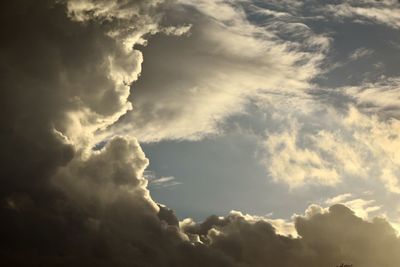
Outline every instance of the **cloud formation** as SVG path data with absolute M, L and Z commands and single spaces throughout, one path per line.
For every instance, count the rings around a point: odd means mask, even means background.
M 353 198 L 352 194 L 350 193 L 345 193 L 347 194 L 342 194 L 326 200 L 325 203 L 330 206 L 338 204 L 342 204 L 350 208 L 356 215 L 356 216 L 360 217 L 364 219 L 368 219 L 370 217 L 370 213 L 372 213 L 380 210 L 381 208 L 382 207 L 376 205 L 374 200 L 367 200 L 359 198 Z
M 367 222 L 357 217 L 347 208 L 341 205 L 336 205 L 326 210 L 316 206 L 311 206 L 306 214 L 295 218 L 295 228 L 300 237 L 294 238 L 276 234 L 274 228 L 266 221 L 236 212 L 232 213 L 226 217 L 210 217 L 201 224 L 193 224 L 189 221 L 184 222 L 182 227 L 188 233 L 197 236 L 202 243 L 209 244 L 210 248 L 231 256 L 235 261 L 247 266 L 263 266 L 267 264 L 273 266 L 333 266 L 341 262 L 351 263 L 355 266 L 395 266 L 400 260 L 396 252 L 400 244 L 398 239 L 390 225 L 382 219 L 375 219 L 371 222 Z
M 183 241 L 175 229 L 170 231 L 167 223 L 163 224 L 158 217 L 159 208 L 151 199 L 146 188 L 147 182 L 142 176 L 147 160 L 135 139 L 113 138 L 101 151 L 91 151 L 95 131 L 112 123 L 132 106 L 127 100 L 129 93 L 129 84 L 137 78 L 142 60 L 141 53 L 126 45 L 129 36 L 146 34 L 148 30 L 127 28 L 130 32 L 124 32 L 124 20 L 142 22 L 140 12 L 147 4 L 125 6 L 126 11 L 136 15 L 117 18 L 108 11 L 111 17 L 104 18 L 101 11 L 108 2 L 79 2 L 77 7 L 76 2 L 17 1 L 1 4 L 2 35 L 7 37 L 1 46 L 2 59 L 1 66 L 1 97 L 2 105 L 1 120 L 2 126 L 1 177 L 1 253 L 4 264 L 10 266 L 46 265 L 59 266 L 123 266 L 129 262 L 141 265 L 149 264 L 156 265 L 162 254 L 167 253 L 162 244 L 155 240 L 169 234 L 168 247 L 174 240 Z M 156 249 L 146 241 L 151 240 L 162 245 Z M 153 261 L 148 259 L 151 253 L 160 256 Z
M 265 162 L 267 169 L 274 180 L 286 183 L 289 187 L 294 188 L 309 184 L 319 184 L 329 186 L 334 186 L 344 181 L 353 179 L 372 180 L 379 179 L 389 192 L 399 193 L 399 181 L 397 177 L 399 173 L 398 150 L 398 119 L 382 120 L 376 115 L 362 112 L 353 106 L 349 106 L 349 110 L 341 111 L 327 107 L 318 103 L 307 102 L 314 105 L 310 112 L 305 111 L 287 114 L 283 114 L 279 111 L 275 118 L 281 124 L 281 129 L 267 129 L 265 145 Z M 368 90 L 359 89 L 362 94 L 368 94 Z M 384 96 L 384 91 L 377 89 Z
M 143 142 L 152 142 L 168 139 L 200 139 L 220 132 L 220 123 L 229 116 L 244 111 L 249 99 L 263 92 L 288 93 L 301 93 L 309 86 L 309 82 L 320 70 L 320 66 L 330 45 L 330 37 L 315 33 L 300 20 L 292 17 L 293 21 L 278 17 L 273 19 L 263 19 L 259 22 L 250 21 L 247 11 L 257 14 L 258 10 L 248 11 L 253 6 L 246 2 L 210 1 L 177 1 L 181 4 L 168 9 L 165 21 L 172 24 L 191 24 L 190 31 L 180 38 L 162 35 L 156 35 L 142 51 L 146 59 L 143 64 L 143 75 L 132 87 L 133 92 L 130 99 L 134 102 L 134 109 L 121 119 L 119 124 L 110 129 L 112 133 L 130 133 Z M 158 101 L 153 101 L 156 94 Z
M 142 85 L 134 83 L 141 72 L 142 54 L 135 48 L 145 45 L 149 36 L 158 32 L 185 36 L 190 26 L 178 23 L 167 28 L 160 7 L 171 8 L 170 3 L 161 1 L 29 1 L 0 2 L 1 35 L 7 37 L 1 44 L 1 132 L 0 243 L 1 262 L 6 266 L 285 266 L 333 266 L 343 261 L 366 267 L 381 265 L 392 267 L 400 265 L 400 239 L 385 219 L 364 220 L 356 216 L 346 206 L 336 205 L 327 210 L 313 205 L 304 216 L 295 217 L 296 237 L 278 234 L 270 220 L 234 212 L 225 217 L 211 216 L 200 224 L 189 219 L 179 222 L 173 211 L 151 200 L 144 174 L 148 161 L 135 137 L 118 135 L 102 141 L 102 129 L 113 129 L 112 125 L 131 109 L 130 87 L 141 86 L 148 88 L 161 85 L 144 80 Z M 240 7 L 218 1 L 206 5 L 205 1 L 196 4 L 186 1 L 178 5 L 178 14 L 185 14 L 185 20 L 190 9 L 195 16 L 187 22 L 194 25 L 186 40 L 194 51 L 180 50 L 186 58 L 171 70 L 172 76 L 181 74 L 192 78 L 195 84 L 183 79 L 183 88 L 192 90 L 180 90 L 178 85 L 165 82 L 165 94 L 161 93 L 157 102 L 146 97 L 147 89 L 137 95 L 137 108 L 139 115 L 127 114 L 123 120 L 134 120 L 127 130 L 146 142 L 166 138 L 194 138 L 201 134 L 215 132 L 215 123 L 241 107 L 244 99 L 262 90 L 304 90 L 315 73 L 329 44 L 325 37 L 317 36 L 304 25 L 274 22 L 261 29 L 249 22 Z M 323 153 L 346 164 L 344 172 L 358 172 L 354 154 L 343 153 L 334 134 L 321 131 L 313 138 L 321 138 L 323 142 L 309 139 L 316 151 L 312 152 L 298 148 L 293 134 L 282 135 L 289 149 L 284 153 L 290 160 L 280 162 L 293 163 L 292 158 L 301 157 L 300 165 L 324 169 L 324 161 L 317 162 Z M 382 144 L 395 139 L 388 124 L 379 124 L 378 119 L 350 110 L 341 125 L 345 130 L 360 129 L 351 136 L 356 145 L 363 141 L 380 153 L 392 155 Z M 158 61 L 157 49 L 150 53 L 150 61 L 155 59 L 159 79 L 168 69 Z M 389 189 L 398 190 L 398 181 L 383 173 L 383 178 Z M 376 140 L 358 133 L 372 128 L 381 139 Z M 167 66 L 173 63 L 168 56 L 177 56 L 176 47 L 167 46 Z M 398 169 L 396 163 L 382 166 L 390 172 Z M 180 135 L 172 128 L 163 129 L 172 120 Z M 163 36 L 156 43 L 170 42 L 170 37 Z M 289 40 L 294 34 L 301 39 L 302 43 Z M 190 119 L 196 121 L 195 128 L 188 128 Z M 210 63 L 220 67 L 209 72 Z M 124 127 L 115 127 L 116 132 L 124 132 Z M 93 149 L 99 140 L 106 143 Z M 279 38 L 278 31 L 286 35 Z M 269 142 L 275 143 L 271 134 Z M 300 183 L 307 178 L 300 176 Z
M 321 8 L 325 13 L 338 18 L 345 19 L 349 19 L 358 23 L 376 23 L 381 24 L 398 29 L 400 28 L 400 17 L 399 13 L 400 9 L 399 2 L 395 0 L 376 1 L 374 0 L 365 0 L 363 1 L 339 1 L 339 3 L 334 4 L 330 4 L 326 6 Z

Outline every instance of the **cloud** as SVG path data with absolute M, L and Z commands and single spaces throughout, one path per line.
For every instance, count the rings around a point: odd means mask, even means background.
M 345 180 L 358 179 L 373 180 L 377 178 L 384 184 L 389 192 L 398 193 L 399 182 L 397 176 L 399 170 L 398 153 L 398 140 L 397 136 L 398 128 L 398 120 L 382 121 L 375 115 L 364 114 L 354 107 L 342 114 L 333 109 L 315 111 L 308 113 L 299 114 L 283 121 L 287 127 L 282 130 L 269 131 L 267 134 L 265 163 L 270 174 L 276 181 L 284 182 L 293 188 L 308 184 L 318 184 L 333 186 Z
M 82 149 L 97 141 L 93 140 L 93 132 L 111 124 L 132 107 L 127 98 L 130 92 L 129 84 L 136 80 L 141 70 L 142 54 L 127 44 L 131 42 L 139 42 L 142 35 L 156 30 L 152 27 L 126 30 L 125 25 L 134 19 L 140 25 L 151 19 L 140 15 L 140 8 L 135 6 L 137 14 L 133 17 L 116 18 L 112 13 L 107 19 L 107 25 L 100 23 L 76 21 L 77 7 L 71 2 L 54 3 L 42 1 L 36 6 L 26 1 L 18 1 L 12 5 L 3 4 L 2 13 L 4 23 L 11 26 L 2 28 L 2 34 L 7 37 L 2 46 L 3 59 L 1 64 L 2 74 L 2 103 L 4 110 L 1 120 L 6 130 L 3 143 L 21 149 L 21 154 L 30 154 L 22 144 L 30 140 L 43 150 L 42 156 L 60 148 L 59 156 L 54 155 L 54 159 L 65 157 L 62 153 L 72 154 L 67 149 Z M 101 14 L 101 8 L 96 6 L 96 12 L 90 13 L 94 20 L 105 21 Z M 89 8 L 91 1 L 80 1 L 79 5 Z M 52 142 L 53 145 L 45 146 L 41 144 Z M 47 159 L 42 162 L 51 162 L 53 159 Z M 81 16 L 79 20 L 85 20 L 86 16 Z M 95 2 L 99 5 L 105 2 Z M 22 21 L 21 16 L 27 16 Z
M 346 194 L 342 194 L 328 199 L 324 202 L 328 205 L 340 204 L 347 200 L 348 199 L 352 197 L 352 194 L 350 193 L 344 193 Z
M 275 181 L 281 181 L 286 183 L 291 187 L 297 187 L 305 184 L 306 183 L 316 183 L 333 186 L 337 184 L 340 180 L 339 174 L 333 165 L 328 161 L 322 158 L 319 153 L 309 148 L 303 148 L 298 146 L 297 133 L 299 129 L 294 129 L 294 130 L 282 133 L 273 134 L 269 135 L 265 145 L 271 158 L 268 164 L 269 173 Z
M 332 198 L 326 200 L 325 203 L 330 206 L 337 204 L 342 204 L 350 208 L 356 215 L 357 216 L 367 220 L 370 216 L 369 214 L 380 210 L 381 208 L 382 207 L 376 205 L 374 200 L 367 200 L 360 198 L 355 198 L 349 193 L 345 193 L 347 194 L 342 194 Z
M 374 52 L 373 50 L 362 47 L 357 49 L 349 56 L 350 60 L 358 60 L 362 58 L 367 57 L 373 54 Z
M 330 45 L 330 40 L 327 36 L 316 34 L 305 24 L 300 19 L 294 22 L 279 18 L 257 22 L 249 21 L 247 12 L 250 4 L 243 2 L 213 1 L 179 1 L 180 5 L 174 6 L 167 12 L 166 21 L 175 26 L 184 23 L 192 25 L 188 34 L 180 38 L 162 35 L 155 35 L 147 46 L 141 49 L 146 59 L 143 64 L 143 72 L 138 82 L 132 85 L 133 92 L 130 98 L 134 104 L 134 109 L 121 119 L 119 123 L 110 129 L 110 133 L 130 134 L 136 136 L 141 142 L 154 142 L 167 139 L 184 139 L 197 140 L 220 132 L 220 123 L 230 116 L 244 111 L 249 99 L 266 91 L 280 93 L 301 93 L 309 86 L 309 82 L 320 70 L 319 65 L 324 60 L 324 56 Z
M 137 196 L 138 200 L 132 201 L 136 203 L 145 199 L 151 200 L 148 192 L 146 188 L 147 184 L 147 180 L 143 178 L 143 170 L 148 166 L 148 161 L 136 140 L 129 140 L 122 138 L 114 138 L 101 150 L 93 152 L 88 159 L 84 159 L 77 157 L 66 166 L 59 169 L 56 175 L 52 178 L 56 186 L 62 188 L 67 194 L 71 194 L 70 198 L 76 200 L 80 203 L 87 203 L 89 207 L 92 201 L 97 201 L 106 204 L 114 201 L 125 194 Z M 156 207 L 150 200 L 149 203 Z M 84 198 L 78 200 L 81 196 Z M 153 210 L 158 210 L 154 207 Z
M 394 0 L 390 0 L 388 1 L 350 1 L 342 3 L 336 4 L 330 4 L 323 7 L 322 6 L 320 10 L 337 18 L 349 19 L 357 23 L 373 23 L 385 25 L 396 29 L 400 29 L 400 17 L 399 13 L 400 7 L 399 2 Z
M 400 81 L 399 77 L 391 77 L 389 78 L 383 77 L 375 82 L 366 82 L 358 86 L 346 87 L 342 88 L 342 94 L 351 97 L 355 103 L 359 108 L 365 112 L 372 114 L 377 114 L 381 118 L 385 120 L 392 118 L 399 118 L 399 109 L 400 105 L 398 95 L 399 90 L 400 86 Z
M 330 208 L 328 213 L 317 215 L 307 219 L 301 217 L 297 219 L 296 225 L 299 235 L 303 237 L 305 243 L 308 243 L 319 251 L 318 255 L 324 255 L 328 258 L 333 258 L 338 257 L 331 251 L 337 251 L 340 255 L 340 261 L 350 262 L 356 265 L 368 266 L 381 265 L 395 265 L 398 260 L 391 245 L 397 246 L 395 234 L 390 226 L 383 220 L 379 219 L 375 219 L 372 223 L 368 223 L 353 215 L 350 210 L 341 205 L 337 205 Z M 346 230 L 340 231 L 341 225 L 347 225 Z M 382 239 L 374 239 L 377 232 Z M 384 252 L 376 248 L 385 248 L 389 250 Z M 340 248 L 336 245 L 343 243 L 347 244 Z M 326 254 L 322 251 L 326 249 L 330 251 Z
M 157 186 L 166 187 L 173 186 L 181 184 L 181 183 L 175 180 L 177 179 L 173 176 L 165 176 L 167 177 L 162 177 L 155 179 L 151 180 L 150 183 Z
M 277 234 L 272 226 L 263 219 L 250 217 L 237 212 L 232 213 L 226 217 L 210 217 L 200 225 L 187 221 L 182 226 L 186 233 L 193 235 L 198 235 L 202 243 L 209 244 L 210 248 L 228 255 L 244 266 L 265 266 L 266 264 L 284 266 L 333 266 L 342 262 L 350 263 L 356 266 L 365 266 L 370 267 L 380 265 L 395 266 L 400 260 L 396 252 L 400 244 L 393 229 L 384 219 L 375 219 L 371 222 L 365 221 L 354 215 L 351 210 L 341 205 L 335 205 L 324 212 L 318 211 L 317 206 L 314 207 L 314 212 L 304 215 L 295 217 L 295 225 L 299 238 L 293 238 Z
M 93 132 L 112 123 L 132 106 L 128 103 L 129 84 L 137 78 L 142 60 L 141 53 L 124 43 L 130 35 L 142 35 L 146 33 L 129 27 L 129 34 L 124 31 L 124 22 L 130 24 L 132 19 L 142 22 L 141 15 L 119 18 L 112 16 L 106 18 L 90 9 L 85 9 L 90 15 L 90 20 L 85 16 L 76 17 L 67 2 L 38 1 L 34 3 L 22 0 L 11 3 L 1 3 L 1 34 L 6 37 L 2 43 L 1 80 L 1 164 L 0 215 L 1 219 L 0 244 L 3 264 L 9 266 L 55 265 L 60 266 L 122 266 L 128 263 L 159 265 L 172 242 L 183 242 L 177 228 L 161 222 L 158 216 L 159 208 L 151 199 L 146 188 L 147 182 L 141 175 L 148 162 L 135 139 L 113 138 L 101 151 L 91 151 L 92 145 L 96 142 Z M 80 1 L 83 6 L 92 3 Z M 152 260 L 150 254 L 159 256 Z M 152 246 L 153 241 L 161 246 Z M 103 2 L 95 1 L 101 6 Z M 143 2 L 140 8 L 147 5 Z M 119 31 L 115 31 L 117 23 Z
M 215 122 L 243 106 L 242 99 L 252 95 L 261 88 L 303 91 L 316 71 L 329 42 L 323 37 L 318 37 L 303 24 L 274 23 L 263 29 L 250 23 L 241 9 L 221 1 L 207 6 L 205 0 L 194 7 L 190 2 L 179 6 L 186 18 L 193 14 L 191 34 L 187 32 L 189 26 L 178 23 L 170 28 L 162 26 L 163 16 L 160 12 L 161 1 L 34 1 L 17 1 L 0 3 L 1 24 L 0 30 L 5 39 L 1 45 L 1 137 L 0 238 L 1 262 L 6 266 L 263 266 L 267 264 L 283 266 L 329 266 L 345 261 L 361 266 L 399 266 L 399 241 L 386 219 L 376 219 L 370 222 L 357 217 L 347 207 L 336 205 L 327 210 L 313 205 L 304 216 L 297 216 L 294 223 L 297 235 L 289 236 L 277 234 L 274 224 L 279 232 L 289 231 L 291 222 L 267 219 L 234 212 L 225 217 L 211 216 L 201 224 L 188 219 L 179 223 L 173 211 L 151 199 L 144 172 L 149 162 L 135 137 L 114 135 L 104 140 L 99 132 L 111 126 L 131 108 L 130 86 L 135 87 L 143 59 L 136 47 L 145 45 L 149 36 L 159 31 L 169 34 L 183 34 L 193 51 L 181 50 L 187 57 L 172 74 L 192 75 L 199 89 L 187 86 L 188 80 L 183 79 L 182 90 L 172 90 L 178 86 L 165 83 L 165 91 L 156 97 L 144 91 L 136 104 L 140 114 L 138 137 L 146 141 L 170 138 L 178 129 L 183 132 L 175 138 L 188 138 L 215 131 Z M 284 135 L 290 158 L 303 157 L 307 160 L 297 165 L 324 170 L 327 160 L 318 161 L 323 152 L 339 162 L 351 162 L 344 166 L 345 172 L 355 172 L 357 165 L 347 147 L 335 146 L 346 139 L 333 133 L 314 135 L 310 140 L 315 151 L 298 148 L 294 138 L 301 135 L 299 126 L 295 126 L 293 134 Z M 351 109 L 340 125 L 350 133 L 356 144 L 364 142 L 386 156 L 393 156 L 394 145 L 387 149 L 385 142 L 394 142 L 392 125 L 381 123 L 375 118 Z M 384 175 L 388 188 L 396 188 L 398 182 L 390 176 Z M 277 38 L 280 30 L 288 38 L 294 35 L 303 42 Z M 176 46 L 161 51 L 173 57 L 177 55 Z M 179 124 L 163 129 L 169 122 L 170 116 Z M 397 166 L 395 161 L 384 168 L 393 172 Z M 199 123 L 194 129 L 187 128 L 192 119 Z M 158 182 L 172 181 L 172 177 L 163 177 Z M 156 60 L 158 66 L 165 72 L 166 67 Z M 365 133 L 373 128 L 373 138 Z M 174 37 L 162 35 L 160 41 Z M 211 63 L 219 68 L 208 69 Z M 200 61 L 203 56 L 211 62 Z M 175 106 L 183 103 L 187 104 L 180 108 Z M 378 160 L 376 164 L 388 164 Z

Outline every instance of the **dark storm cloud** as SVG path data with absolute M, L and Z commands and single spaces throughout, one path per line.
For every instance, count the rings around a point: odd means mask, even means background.
M 1 174 L 3 184 L 0 190 L 3 197 L 15 194 L 26 194 L 30 197 L 41 199 L 47 203 L 46 198 L 49 193 L 48 179 L 55 171 L 57 167 L 67 164 L 72 158 L 75 150 L 80 150 L 88 141 L 89 137 L 85 128 L 94 128 L 99 127 L 131 106 L 125 99 L 130 89 L 124 89 L 113 74 L 118 72 L 124 78 L 124 72 L 113 69 L 124 68 L 133 73 L 137 73 L 141 58 L 139 53 L 126 53 L 116 41 L 107 34 L 106 26 L 90 23 L 83 25 L 70 19 L 64 4 L 56 4 L 51 1 L 14 1 L 10 3 L 1 3 L 1 34 L 4 38 L 1 43 L 1 61 L 0 65 L 1 79 L 1 100 L 2 111 L 0 116 L 1 130 L 1 159 L 2 163 Z
M 144 35 L 157 31 L 158 1 L 56 1 L 17 1 L 0 2 L 0 34 L 4 37 L 0 47 L 1 114 L 0 119 L 1 130 L 0 249 L 0 264 L 6 266 L 270 266 L 332 266 L 343 260 L 363 266 L 370 267 L 381 264 L 390 267 L 399 266 L 399 241 L 391 227 L 383 220 L 367 222 L 356 217 L 344 206 L 335 206 L 327 213 L 314 213 L 296 219 L 296 225 L 300 238 L 278 235 L 270 224 L 262 219 L 234 213 L 224 218 L 212 216 L 200 225 L 186 220 L 181 227 L 172 210 L 153 202 L 149 194 L 143 172 L 149 163 L 135 138 L 112 137 L 102 149 L 92 150 L 94 132 L 111 124 L 131 108 L 128 101 L 129 87 L 140 72 L 141 53 L 132 49 L 134 44 L 145 43 Z M 168 28 L 165 32 L 174 31 L 179 34 L 178 28 Z
M 96 23 L 88 20 L 83 23 L 70 16 L 63 2 L 55 3 L 51 1 L 14 1 L 1 3 L 1 34 L 4 38 L 1 44 L 1 159 L 1 239 L 0 244 L 2 260 L 6 266 L 19 265 L 35 266 L 40 265 L 118 266 L 131 262 L 138 264 L 146 259 L 154 265 L 168 249 L 161 249 L 168 239 L 168 247 L 176 240 L 182 241 L 176 230 L 170 230 L 167 224 L 163 225 L 157 217 L 158 210 L 145 189 L 146 183 L 141 176 L 147 160 L 134 140 L 114 139 L 101 151 L 88 155 L 87 147 L 90 143 L 91 132 L 111 122 L 131 106 L 126 100 L 130 88 L 123 83 L 131 83 L 140 71 L 141 56 L 139 52 L 127 49 L 120 44 L 126 36 L 118 31 L 117 37 L 109 35 L 112 30 L 116 34 L 112 19 L 104 20 L 99 14 L 87 13 L 96 17 Z M 140 23 L 149 18 L 141 19 L 140 12 L 135 12 L 134 19 Z M 141 36 L 142 30 L 129 32 Z M 160 244 L 157 252 L 151 243 Z M 118 18 L 118 22 L 124 22 L 125 18 Z M 79 2 L 90 6 L 89 2 Z
M 116 88 L 115 81 L 109 77 L 109 59 L 113 58 L 117 67 L 123 53 L 115 41 L 107 35 L 101 27 L 90 23 L 83 27 L 79 23 L 71 21 L 67 16 L 65 7 L 61 4 L 55 4 L 50 1 L 40 1 L 33 3 L 29 1 L 13 1 L 13 3 L 1 3 L 1 34 L 4 38 L 1 44 L 1 121 L 2 171 L 2 177 L 8 181 L 1 189 L 5 194 L 12 190 L 31 190 L 31 184 L 38 184 L 54 171 L 55 167 L 66 163 L 73 157 L 73 147 L 63 134 L 74 131 L 71 122 L 82 120 L 78 124 L 94 125 L 96 120 L 103 120 L 128 108 L 129 104 L 121 100 L 121 94 Z M 131 65 L 137 65 L 140 60 L 131 57 Z M 74 115 L 74 112 L 88 113 L 79 117 Z M 9 190 L 8 185 L 14 188 Z M 67 138 L 73 138 L 72 134 Z
M 143 171 L 148 162 L 135 139 L 113 138 L 102 150 L 90 151 L 91 135 L 97 128 L 104 126 L 130 107 L 126 100 L 130 88 L 124 84 L 132 82 L 140 70 L 141 54 L 118 42 L 140 42 L 140 36 L 146 32 L 141 26 L 139 30 L 115 31 L 113 17 L 102 17 L 102 10 L 117 10 L 122 2 L 98 1 L 78 1 L 67 7 L 74 11 L 68 14 L 66 4 L 49 1 L 14 1 L 1 4 L 1 33 L 4 40 L 1 45 L 1 161 L 0 252 L 2 265 L 11 266 L 197 266 L 209 260 L 208 266 L 227 266 L 230 261 L 222 256 L 215 256 L 204 247 L 191 245 L 177 227 L 178 222 L 172 211 L 164 207 L 159 207 L 152 201 L 146 188 L 147 182 L 143 177 Z M 117 19 L 118 26 L 132 19 L 139 23 L 154 23 L 151 19 L 141 16 L 135 1 L 128 1 L 134 6 L 133 13 Z M 139 8 L 153 3 L 141 1 Z M 126 8 L 132 5 L 122 5 Z

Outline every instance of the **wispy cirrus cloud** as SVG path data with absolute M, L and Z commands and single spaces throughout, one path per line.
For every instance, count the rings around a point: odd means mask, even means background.
M 366 47 L 362 47 L 357 49 L 349 56 L 350 60 L 357 60 L 362 58 L 367 57 L 373 54 L 374 52 L 373 50 L 365 48 Z
M 173 176 L 164 176 L 166 177 L 155 178 L 157 179 L 150 180 L 150 184 L 153 185 L 164 187 L 165 187 L 175 186 L 181 184 L 181 182 L 177 181 L 175 177 Z
M 359 23 L 376 23 L 398 29 L 400 28 L 400 6 L 399 2 L 394 0 L 380 1 L 368 1 L 347 1 L 342 3 L 336 4 L 332 4 L 321 7 L 320 11 L 322 11 L 335 17 L 341 19 L 348 19 L 354 22 Z

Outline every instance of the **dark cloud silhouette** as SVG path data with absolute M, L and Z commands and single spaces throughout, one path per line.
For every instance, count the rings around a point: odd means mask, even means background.
M 92 132 L 112 121 L 131 106 L 127 99 L 130 87 L 123 84 L 132 82 L 140 71 L 141 53 L 122 47 L 123 35 L 109 36 L 114 29 L 113 23 L 122 23 L 125 18 L 102 20 L 101 15 L 96 15 L 96 21 L 77 21 L 70 15 L 65 2 L 41 1 L 14 1 L 1 4 L 1 34 L 5 37 L 1 45 L 1 147 L 1 185 L 0 194 L 1 240 L 0 244 L 2 258 L 8 266 L 17 265 L 37 266 L 45 265 L 114 266 L 123 265 L 127 262 L 143 262 L 145 258 L 166 253 L 161 242 L 154 241 L 159 238 L 168 240 L 168 247 L 174 239 L 179 240 L 178 235 L 160 222 L 157 216 L 158 209 L 148 196 L 146 181 L 140 176 L 147 162 L 136 142 L 123 139 L 116 139 L 110 142 L 104 150 L 91 154 L 90 149 Z M 142 237 L 137 236 L 132 240 L 123 229 L 139 228 Z M 161 244 L 156 253 L 151 244 L 145 244 L 147 239 Z M 134 18 L 142 24 L 140 12 L 136 12 Z M 120 243 L 122 236 L 128 241 Z M 99 5 L 106 3 L 97 1 Z
M 91 150 L 96 141 L 95 131 L 111 124 L 130 108 L 128 100 L 129 86 L 140 72 L 141 53 L 132 49 L 133 44 L 144 42 L 143 36 L 157 30 L 156 9 L 160 1 L 31 1 L 15 0 L 0 3 L 0 32 L 4 39 L 0 44 L 1 122 L 0 253 L 0 264 L 4 266 L 243 266 L 332 266 L 343 260 L 362 266 L 399 266 L 400 242 L 386 220 L 378 219 L 372 222 L 363 221 L 343 206 L 333 206 L 328 213 L 317 213 L 296 219 L 296 229 L 301 237 L 297 238 L 277 234 L 271 224 L 264 220 L 234 213 L 224 218 L 213 216 L 200 224 L 189 221 L 180 223 L 172 211 L 151 199 L 143 172 L 149 163 L 135 138 L 113 137 L 101 149 Z

